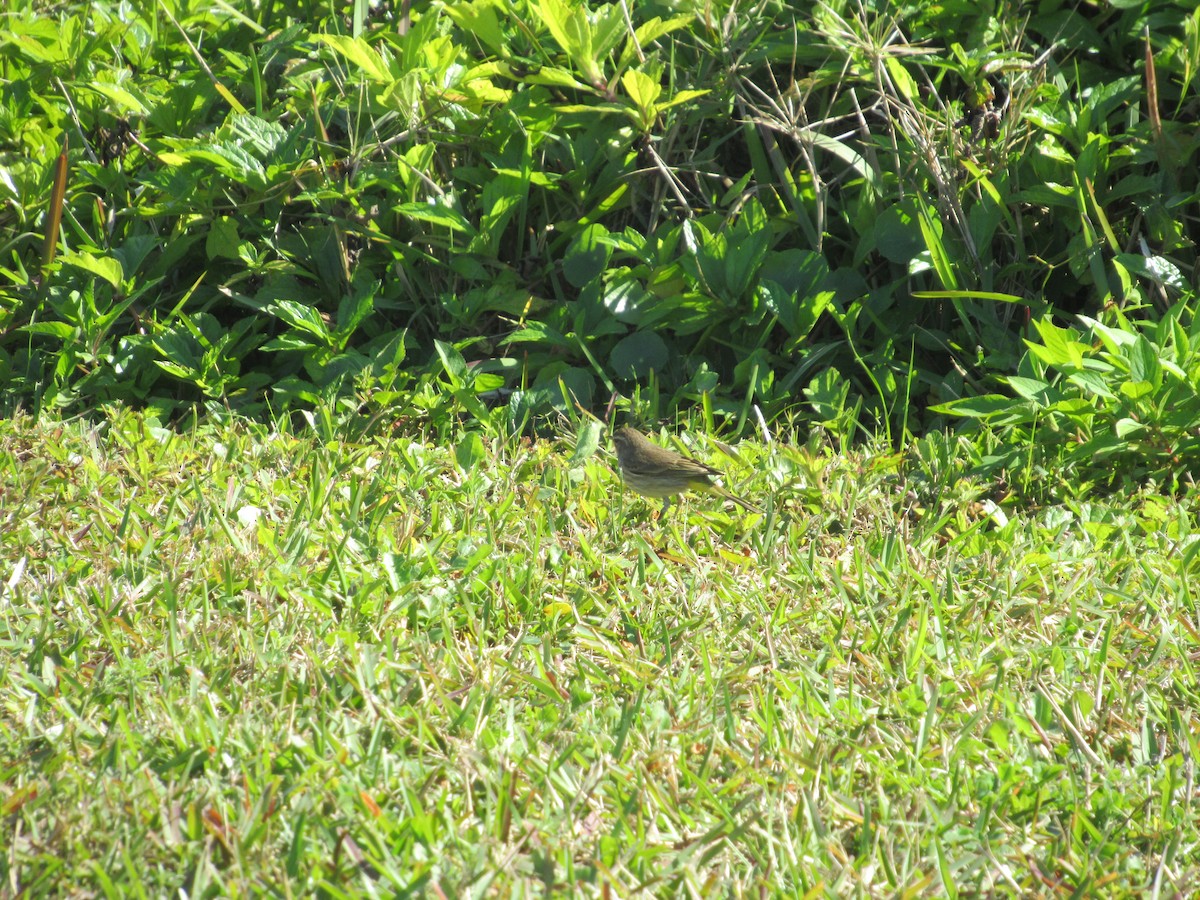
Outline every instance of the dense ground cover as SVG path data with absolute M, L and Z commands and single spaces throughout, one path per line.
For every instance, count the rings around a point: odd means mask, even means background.
M 123 413 L 105 427 L 15 420 L 0 425 L 0 733 L 8 892 L 217 896 L 265 893 L 509 895 L 551 892 L 677 895 L 1191 895 L 1200 885 L 1194 762 L 1197 753 L 1196 502 L 1146 494 L 1005 513 L 947 470 L 918 465 L 902 475 L 893 456 L 743 443 L 730 479 L 770 507 L 765 519 L 722 510 L 711 498 L 691 498 L 657 524 L 601 457 L 574 458 L 571 444 L 497 443 L 465 467 L 452 449 L 399 438 L 354 445 L 237 426 L 179 435 Z
M 770 421 L 796 411 L 841 433 L 915 433 L 946 423 L 944 403 L 1008 387 L 1040 325 L 1067 327 L 1095 342 L 1077 313 L 1126 332 L 1190 296 L 1196 262 L 1198 16 L 1190 3 L 861 3 L 722 5 L 678 3 L 598 4 L 467 2 L 298 9 L 277 4 L 66 4 L 47 9 L 29 0 L 5 12 L 0 58 L 5 89 L 0 117 L 0 235 L 0 377 L 7 403 L 85 409 L 116 400 L 152 407 L 163 420 L 234 411 L 257 416 L 342 400 L 370 414 L 420 418 L 462 414 L 513 432 L 574 401 L 598 409 L 612 394 L 648 390 L 664 412 L 705 401 L 740 432 L 756 404 Z M 500 389 L 513 392 L 499 410 L 477 401 Z

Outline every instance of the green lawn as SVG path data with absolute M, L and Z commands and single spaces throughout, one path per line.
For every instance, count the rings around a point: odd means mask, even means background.
M 963 477 L 952 440 L 932 438 L 904 457 L 743 443 L 738 466 L 692 434 L 690 449 L 729 471 L 732 486 L 770 507 L 764 519 L 691 496 L 656 523 L 653 505 L 622 491 L 608 454 L 574 460 L 572 441 L 436 448 L 405 436 L 355 444 L 276 434 L 245 424 L 177 435 L 123 412 L 99 426 L 19 418 L 0 423 L 0 758 L 5 832 L 0 894 L 36 896 L 547 896 L 1187 896 L 1200 889 L 1195 773 L 1200 622 L 1194 598 L 1196 501 L 1144 493 L 1043 507 Z

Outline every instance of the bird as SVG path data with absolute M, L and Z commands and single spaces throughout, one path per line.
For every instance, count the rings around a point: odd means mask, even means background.
M 723 474 L 717 469 L 673 451 L 659 447 L 632 426 L 624 425 L 614 432 L 613 441 L 622 478 L 625 484 L 642 496 L 663 499 L 662 513 L 666 511 L 672 496 L 691 489 L 710 492 L 732 501 L 750 512 L 762 513 L 762 509 L 746 500 L 731 493 L 713 480 Z

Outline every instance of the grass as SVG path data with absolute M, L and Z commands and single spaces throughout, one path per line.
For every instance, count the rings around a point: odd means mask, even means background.
M 732 514 L 711 497 L 690 497 L 657 524 L 647 503 L 624 492 L 604 457 L 570 467 L 570 444 L 495 444 L 466 472 L 449 449 L 398 436 L 353 444 L 278 433 L 243 423 L 177 434 L 120 411 L 100 425 L 19 418 L 0 423 L 0 759 L 5 830 L 0 892 L 19 895 L 591 896 L 1168 896 L 1200 890 L 1195 774 L 1197 719 L 1196 499 L 1143 494 L 1044 508 L 989 501 L 993 489 L 911 459 L 746 443 L 738 451 L 749 467 L 726 466 L 737 489 L 771 504 L 767 519 Z

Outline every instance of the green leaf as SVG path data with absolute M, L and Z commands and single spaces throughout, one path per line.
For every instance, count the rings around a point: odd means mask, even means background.
M 115 288 L 120 288 L 123 278 L 123 269 L 119 260 L 113 257 L 102 257 L 87 253 L 68 252 L 63 254 L 60 258 L 62 264 L 85 270 L 100 277 Z
M 579 90 L 586 90 L 588 86 L 579 81 L 569 70 L 556 67 L 546 66 L 535 72 L 524 75 L 520 80 L 530 84 L 569 88 Z M 585 106 L 579 108 L 585 111 L 590 108 Z M 612 111 L 619 111 L 618 107 Z
M 1025 399 L 1043 404 L 1052 401 L 1051 392 L 1051 387 L 1047 382 L 1037 379 L 1019 376 L 1009 376 L 1005 380 L 1014 390 L 1017 394 Z
M 1155 386 L 1146 381 L 1124 381 L 1119 384 L 1118 389 L 1119 393 L 1124 397 L 1135 402 L 1142 400 L 1148 397 L 1152 397 L 1155 392 Z
M 462 388 L 467 382 L 467 365 L 461 354 L 453 344 L 440 340 L 434 340 L 435 349 L 441 360 L 444 370 L 449 377 L 454 388 Z
M 644 130 L 648 130 L 652 126 L 657 115 L 655 103 L 662 92 L 661 84 L 657 80 L 638 70 L 629 70 L 622 76 L 621 81 L 627 93 L 639 110 L 639 123 Z
M 478 39 L 495 55 L 499 55 L 505 47 L 505 36 L 496 11 L 504 9 L 491 0 L 475 0 L 475 2 L 460 2 L 447 4 L 444 8 L 446 13 L 459 28 Z
M 576 402 L 585 408 L 592 406 L 596 383 L 592 373 L 585 369 L 568 366 L 557 371 L 555 378 L 557 390 L 552 402 L 557 410 L 574 410 Z M 539 377 L 539 383 L 543 380 Z
M 819 422 L 830 424 L 837 423 L 843 416 L 846 410 L 846 403 L 851 385 L 835 368 L 829 368 L 815 377 L 803 391 Z
M 563 261 L 563 273 L 567 280 L 573 287 L 581 288 L 589 283 L 603 272 L 612 254 L 612 245 L 608 238 L 609 232 L 603 225 L 593 224 L 583 228 L 576 236 L 567 251 Z
M 149 112 L 140 99 L 124 88 L 116 85 L 98 81 L 89 82 L 81 82 L 80 86 L 89 88 L 114 102 L 123 113 L 131 113 L 138 116 L 145 116 Z
M 339 338 L 339 343 L 344 346 L 346 341 L 355 331 L 365 318 L 374 311 L 375 295 L 373 291 L 369 289 L 346 295 L 339 304 L 337 315 L 337 324 L 336 331 Z
M 808 250 L 793 248 L 786 250 L 769 253 L 759 271 L 760 285 L 760 299 L 779 320 L 791 339 L 788 347 L 794 347 L 809 334 L 835 297 L 835 292 L 824 289 L 830 274 L 827 262 L 822 255 Z
M 904 67 L 900 59 L 892 55 L 886 55 L 884 59 L 887 72 L 891 77 L 893 83 L 901 95 L 906 99 L 911 101 L 919 98 L 919 93 L 915 81 Z
M 1068 381 L 1082 388 L 1089 393 L 1105 398 L 1111 398 L 1115 396 L 1113 392 L 1100 374 L 1093 371 L 1086 370 L 1067 374 Z
M 948 402 L 931 406 L 930 411 L 940 414 L 972 418 L 990 418 L 998 413 L 1012 411 L 1019 403 L 1011 398 L 996 394 L 989 394 L 976 397 L 970 397 L 953 400 Z
M 617 343 L 610 354 L 610 368 L 619 377 L 629 379 L 640 379 L 648 377 L 652 371 L 661 373 L 668 362 L 669 354 L 666 344 L 656 333 L 649 331 L 637 331 Z
M 580 6 L 567 4 L 559 0 L 538 0 L 532 7 L 559 45 L 593 87 L 603 84 L 604 80 L 593 47 L 593 34 L 585 9 Z
M 19 327 L 20 332 L 32 334 L 38 334 L 56 338 L 64 342 L 74 340 L 80 330 L 76 327 L 65 322 L 36 322 Z
M 1124 440 L 1140 436 L 1146 433 L 1147 429 L 1144 424 L 1129 418 L 1121 418 L 1115 424 L 1114 429 L 1116 436 Z
M 551 346 L 566 348 L 574 345 L 563 334 L 545 323 L 531 320 L 524 326 L 516 330 L 506 339 L 505 343 L 542 343 Z
M 712 93 L 707 89 L 702 90 L 686 90 L 680 91 L 673 95 L 669 100 L 657 103 L 656 108 L 658 112 L 686 103 L 698 97 Z
M 921 203 L 918 207 L 918 220 L 922 236 L 931 258 L 934 268 L 943 287 L 950 290 L 956 290 L 958 286 L 952 261 L 942 238 L 943 232 L 941 220 L 931 206 Z
M 641 282 L 626 269 L 613 270 L 606 279 L 601 298 L 601 302 L 606 310 L 619 321 L 635 325 L 639 324 L 649 311 L 659 306 L 653 295 L 646 291 Z
M 1041 345 L 1026 340 L 1025 343 L 1034 354 L 1048 364 L 1066 371 L 1072 371 L 1084 368 L 1083 355 L 1085 351 L 1090 352 L 1090 346 L 1074 340 L 1074 334 L 1056 325 L 1047 318 L 1035 319 L 1032 323 L 1042 341 Z
M 458 211 L 437 203 L 402 203 L 393 207 L 394 211 L 407 218 L 426 222 L 459 231 L 473 237 L 478 233 L 475 227 Z
M 651 18 L 637 27 L 634 33 L 634 40 L 626 42 L 617 64 L 618 71 L 627 67 L 637 58 L 638 48 L 646 48 L 655 41 L 671 32 L 689 25 L 695 17 L 691 15 L 683 15 L 664 20 L 657 16 Z
M 1148 340 L 1140 334 L 1129 352 L 1129 379 L 1135 382 L 1145 382 L 1157 388 L 1162 384 L 1163 374 L 1159 359 L 1158 349 Z
M 240 259 L 239 249 L 240 241 L 237 220 L 224 216 L 214 218 L 209 226 L 205 241 L 205 251 L 208 259 Z
M 1177 266 L 1165 257 L 1159 256 L 1145 256 L 1138 254 L 1119 253 L 1114 256 L 1114 262 L 1129 271 L 1155 284 L 1161 284 L 1178 291 L 1188 290 L 1188 282 Z
M 896 205 L 884 210 L 876 219 L 874 227 L 874 243 L 881 255 L 891 262 L 906 265 L 926 247 L 912 211 L 905 206 Z
M 765 229 L 752 231 L 748 234 L 738 233 L 730 236 L 728 242 L 722 241 L 724 245 L 724 267 L 723 280 L 726 292 L 725 297 L 729 302 L 738 302 L 748 295 L 751 285 L 755 283 L 761 266 L 766 255 L 770 239 L 770 233 Z
M 325 44 L 338 53 L 371 80 L 378 82 L 389 83 L 396 79 L 379 54 L 365 39 L 335 34 L 319 33 L 312 35 L 312 39 Z
M 297 329 L 320 338 L 327 345 L 332 343 L 330 330 L 318 310 L 306 304 L 290 300 L 280 299 L 271 302 L 267 307 L 267 311 Z
M 569 461 L 570 466 L 575 467 L 580 465 L 595 454 L 599 447 L 604 430 L 604 426 L 600 423 L 591 419 L 586 419 L 583 423 L 577 436 L 575 448 Z
M 486 453 L 480 433 L 472 431 L 465 435 L 455 448 L 455 458 L 460 469 L 467 472 L 486 458 Z

